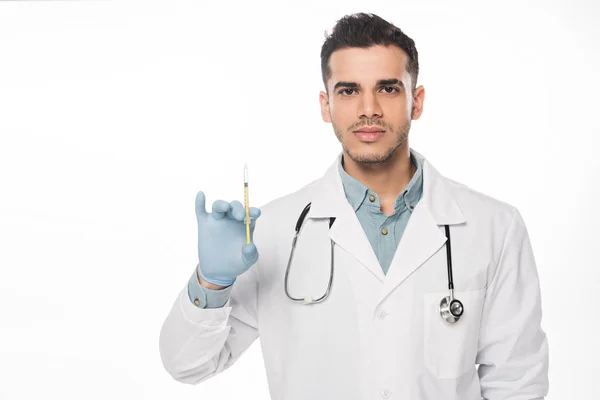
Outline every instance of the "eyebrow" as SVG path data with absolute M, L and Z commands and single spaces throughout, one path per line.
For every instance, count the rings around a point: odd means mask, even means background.
M 355 82 L 342 81 L 338 81 L 334 86 L 333 89 L 334 91 L 339 88 L 341 87 L 350 88 L 361 88 L 361 85 Z M 395 79 L 384 79 L 378 80 L 376 84 L 377 86 L 390 85 L 398 85 L 404 88 L 404 86 L 403 82 L 399 80 L 394 78 Z

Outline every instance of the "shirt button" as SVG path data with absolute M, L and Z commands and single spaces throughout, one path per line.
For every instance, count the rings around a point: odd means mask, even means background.
M 414 208 L 414 205 L 412 203 L 408 206 L 412 209 Z
M 387 235 L 388 231 L 386 228 L 383 228 L 381 231 L 381 232 L 383 235 Z
M 200 302 L 198 298 L 195 298 L 194 300 L 194 304 L 199 307 L 200 306 Z
M 391 392 L 389 390 L 385 389 L 381 391 L 381 397 L 384 399 L 389 399 L 391 395 Z
M 380 310 L 378 313 L 378 318 L 382 320 L 386 318 L 387 314 L 384 310 Z
M 372 203 L 373 202 L 375 201 L 375 196 L 371 195 L 370 194 L 369 199 Z

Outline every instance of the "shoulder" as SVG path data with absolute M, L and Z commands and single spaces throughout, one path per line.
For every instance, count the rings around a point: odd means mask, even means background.
M 320 179 L 316 179 L 295 191 L 271 200 L 259 207 L 261 211 L 261 215 L 257 221 L 255 233 L 257 242 L 262 241 L 268 243 L 272 243 L 294 233 L 296 223 L 302 211 L 311 200 L 313 191 L 314 191 Z
M 449 178 L 443 177 L 446 186 L 455 199 L 464 216 L 467 221 L 477 221 L 477 225 L 485 224 L 505 232 L 516 222 L 524 225 L 521 215 L 516 205 L 510 203 L 475 189 L 465 184 Z

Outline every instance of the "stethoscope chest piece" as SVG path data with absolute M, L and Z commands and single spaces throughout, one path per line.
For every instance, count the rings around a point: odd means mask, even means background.
M 440 315 L 446 322 L 451 323 L 456 323 L 460 318 L 463 314 L 464 310 L 463 304 L 457 299 L 452 299 L 451 296 L 447 296 L 441 300 L 440 305 Z

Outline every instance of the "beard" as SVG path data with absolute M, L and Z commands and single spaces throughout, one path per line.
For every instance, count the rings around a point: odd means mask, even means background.
M 409 118 L 406 123 L 397 130 L 398 131 L 393 132 L 396 140 L 391 146 L 383 151 L 373 151 L 369 152 L 365 151 L 357 152 L 356 153 L 350 150 L 343 140 L 343 134 L 339 128 L 332 122 L 333 129 L 338 140 L 341 144 L 345 152 L 354 162 L 364 164 L 381 164 L 386 162 L 391 159 L 395 151 L 401 146 L 407 142 L 412 119 Z M 381 124 L 379 123 L 369 123 L 366 125 L 373 125 L 382 126 Z M 349 134 L 352 134 L 352 131 L 358 128 L 351 128 Z M 389 128 L 389 126 L 384 126 L 384 128 Z

